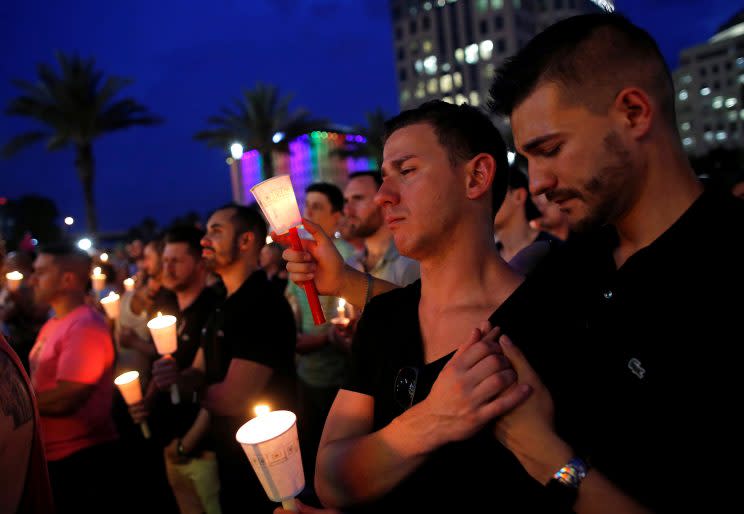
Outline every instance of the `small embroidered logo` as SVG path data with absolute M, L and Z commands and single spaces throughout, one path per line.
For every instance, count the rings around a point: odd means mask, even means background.
M 628 367 L 639 379 L 643 379 L 645 375 L 646 371 L 642 366 L 640 361 L 636 358 L 631 358 L 628 362 Z

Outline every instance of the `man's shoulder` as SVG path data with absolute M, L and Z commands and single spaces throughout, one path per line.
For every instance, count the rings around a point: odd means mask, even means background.
M 366 317 L 386 317 L 405 313 L 412 308 L 417 308 L 420 299 L 421 289 L 421 284 L 419 279 L 404 287 L 400 287 L 379 295 L 373 297 L 363 311 Z

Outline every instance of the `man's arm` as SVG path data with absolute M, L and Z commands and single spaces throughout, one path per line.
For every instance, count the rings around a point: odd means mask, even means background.
M 67 416 L 71 415 L 79 409 L 88 399 L 95 389 L 95 385 L 69 381 L 58 380 L 56 385 L 53 389 L 41 392 L 37 392 L 38 406 L 40 415 L 52 417 L 59 416 Z
M 421 465 L 427 455 L 447 443 L 466 439 L 472 436 L 490 420 L 525 400 L 525 389 L 512 388 L 510 392 L 498 395 L 513 384 L 517 378 L 493 341 L 498 334 L 497 328 L 484 337 L 479 330 L 474 330 L 469 341 L 461 346 L 439 375 L 426 399 L 408 409 L 381 430 L 371 433 L 374 408 L 374 397 L 344 389 L 339 392 L 328 416 L 318 451 L 315 484 L 317 493 L 325 505 L 342 507 L 376 498 L 388 492 Z
M 495 434 L 501 443 L 515 455 L 525 469 L 534 479 L 543 484 L 547 484 L 556 472 L 575 456 L 570 446 L 557 435 L 553 428 L 554 407 L 551 396 L 520 350 L 515 347 L 505 335 L 500 341 L 504 354 L 517 372 L 519 385 L 527 385 L 532 391 L 530 398 L 521 405 L 501 417 L 495 425 Z M 636 502 L 613 484 L 597 469 L 590 469 L 578 489 L 578 497 L 573 509 L 577 514 L 647 514 L 651 512 Z
M 363 273 L 344 263 L 342 256 L 331 240 L 319 226 L 307 220 L 303 220 L 303 225 L 314 238 L 314 241 L 302 240 L 305 251 L 295 251 L 290 248 L 284 251 L 283 256 L 286 261 L 290 279 L 298 284 L 308 280 L 314 280 L 319 293 L 323 295 L 342 297 L 355 306 L 363 307 L 366 299 L 378 295 L 396 288 L 394 284 L 378 279 L 372 278 L 370 282 L 370 291 L 367 295 L 367 274 Z M 287 242 L 285 238 L 275 235 L 279 240 Z
M 205 383 L 205 376 L 204 372 L 205 368 L 204 352 L 203 348 L 199 348 L 190 367 L 183 370 L 179 370 L 175 360 L 168 356 L 160 358 L 153 363 L 152 372 L 152 378 L 154 382 L 159 390 L 166 390 L 173 384 L 177 384 L 179 388 L 185 395 L 202 389 Z
M 208 387 L 202 404 L 212 415 L 235 416 L 246 414 L 252 402 L 265 387 L 273 373 L 273 369 L 267 366 L 253 361 L 237 358 L 232 358 L 225 379 L 221 382 Z

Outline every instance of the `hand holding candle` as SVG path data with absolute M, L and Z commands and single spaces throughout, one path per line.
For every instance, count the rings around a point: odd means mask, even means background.
M 8 291 L 13 292 L 17 291 L 20 287 L 21 284 L 24 277 L 23 274 L 17 271 L 13 271 L 6 274 L 7 287 Z
M 100 300 L 100 302 L 104 308 L 106 313 L 110 319 L 115 320 L 119 317 L 120 311 L 120 297 L 117 293 L 111 292 L 109 295 Z
M 115 379 L 114 382 L 119 389 L 127 405 L 131 405 L 141 401 L 142 399 L 142 395 L 138 371 L 130 371 L 124 373 Z M 147 440 L 151 436 L 149 428 L 146 421 L 142 421 L 140 425 L 143 435 Z
M 157 317 L 150 320 L 147 324 L 152 336 L 154 343 L 159 354 L 168 357 L 177 350 L 177 340 L 176 317 L 169 315 L 164 316 L 159 312 Z M 171 393 L 171 400 L 174 405 L 180 403 L 180 396 L 177 384 L 172 384 L 170 389 Z
M 106 279 L 106 275 L 102 273 L 100 267 L 95 267 L 92 274 L 90 278 L 91 278 L 93 290 L 97 292 L 101 292 L 105 287 Z
M 297 511 L 294 499 L 304 488 L 305 483 L 296 425 L 296 417 L 294 413 L 282 410 L 269 412 L 267 406 L 256 406 L 257 416 L 243 425 L 236 434 L 236 439 L 240 443 L 270 500 L 281 503 L 286 510 Z
M 303 223 L 289 175 L 280 175 L 264 181 L 254 186 L 251 190 L 267 220 L 277 234 L 283 234 L 288 232 L 292 248 L 296 250 L 302 250 L 302 245 L 296 228 Z M 307 281 L 302 284 L 307 296 L 313 316 L 314 324 L 319 325 L 325 323 L 325 318 L 318 297 L 318 293 L 313 281 Z

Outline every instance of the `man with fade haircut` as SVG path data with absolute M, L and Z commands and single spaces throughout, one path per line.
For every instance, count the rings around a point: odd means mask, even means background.
M 295 329 L 291 308 L 285 298 L 274 288 L 258 265 L 259 252 L 266 240 L 266 225 L 260 214 L 252 207 L 229 204 L 215 210 L 208 220 L 206 233 L 201 241 L 202 255 L 208 267 L 221 277 L 227 295 L 217 305 L 203 330 L 200 347 L 190 368 L 180 372 L 173 359 L 160 359 L 153 365 L 153 378 L 160 389 L 164 390 L 174 383 L 180 384 L 182 400 L 198 389 L 202 392 L 202 405 L 210 414 L 210 440 L 217 456 L 220 485 L 220 501 L 222 514 L 244 512 L 248 506 L 255 511 L 269 510 L 273 507 L 235 436 L 240 426 L 254 416 L 253 407 L 260 403 L 268 404 L 273 410 L 295 410 L 296 389 L 294 363 Z
M 496 441 L 488 423 L 526 398 L 529 388 L 513 387 L 516 377 L 495 341 L 500 331 L 472 331 L 487 318 L 528 347 L 533 327 L 523 303 L 522 278 L 499 257 L 493 237 L 493 217 L 505 196 L 507 161 L 505 146 L 496 128 L 481 110 L 434 100 L 387 121 L 382 170 L 384 181 L 375 197 L 400 253 L 421 263 L 421 280 L 373 299 L 363 313 L 353 342 L 351 375 L 337 396 L 327 420 L 318 453 L 315 486 L 323 504 L 359 512 L 426 511 L 466 512 L 483 508 L 483 491 L 500 512 L 565 512 L 552 507 L 543 487 L 529 476 L 509 452 Z M 321 253 L 333 251 L 329 237 L 309 221 L 305 226 L 316 238 L 308 246 Z M 480 459 L 492 473 L 474 472 L 473 459 Z M 317 286 L 326 291 L 326 282 L 321 276 Z M 335 265 L 344 269 L 339 255 Z M 379 291 L 377 280 L 369 284 Z M 352 276 L 360 272 L 347 267 Z
M 69 244 L 43 246 L 34 263 L 34 271 L 30 280 L 36 303 L 50 305 L 55 315 L 44 324 L 30 353 L 31 380 L 37 396 L 41 430 L 57 513 L 94 512 L 109 503 L 119 485 L 118 467 L 111 464 L 121 459 L 117 441 L 118 437 L 112 418 L 114 348 L 106 321 L 99 312 L 85 303 L 91 260 L 86 253 Z
M 542 194 L 559 205 L 577 234 L 537 268 L 526 284 L 540 292 L 532 298 L 563 314 L 546 321 L 551 309 L 533 310 L 535 324 L 568 328 L 573 336 L 560 343 L 550 338 L 541 352 L 561 349 L 539 363 L 535 353 L 528 359 L 504 337 L 502 347 L 519 376 L 518 384 L 533 391 L 528 400 L 498 420 L 494 432 L 530 474 L 558 500 L 579 513 L 718 511 L 738 502 L 737 475 L 721 471 L 741 455 L 741 422 L 733 407 L 742 394 L 737 376 L 741 353 L 735 321 L 741 308 L 743 242 L 731 232 L 744 219 L 744 205 L 730 195 L 704 190 L 690 166 L 676 130 L 672 82 L 658 47 L 648 34 L 619 15 L 599 14 L 570 18 L 547 28 L 500 68 L 491 90 L 494 111 L 510 116 L 517 150 L 528 158 L 531 194 Z M 337 293 L 359 303 L 391 287 L 343 268 L 326 245 L 307 245 L 316 263 L 304 252 L 284 251 L 292 281 L 314 279 L 320 291 Z M 701 471 L 692 475 L 683 472 L 689 468 Z M 705 248 L 705 255 L 690 248 Z
M 572 495 L 576 512 L 644 511 L 638 503 L 658 512 L 715 511 L 739 501 L 734 476 L 718 472 L 733 455 L 741 456 L 741 423 L 731 407 L 741 396 L 741 384 L 735 378 L 741 357 L 737 319 L 742 305 L 744 243 L 732 235 L 744 220 L 744 204 L 728 195 L 705 190 L 695 176 L 681 144 L 674 111 L 674 87 L 662 55 L 650 35 L 619 15 L 595 14 L 566 19 L 537 36 L 498 70 L 491 91 L 493 112 L 510 116 L 517 151 L 528 159 L 531 192 L 558 204 L 579 237 L 570 241 L 533 277 L 560 293 L 554 302 L 571 302 L 576 310 L 570 321 L 583 332 L 554 365 L 563 367 L 573 391 L 574 409 L 556 414 L 574 416 L 562 441 L 545 428 L 552 422 L 547 410 L 529 412 L 530 404 L 542 398 L 536 394 L 514 413 L 520 422 L 500 425 L 501 437 L 535 478 L 545 483 L 563 465 L 557 479 Z M 573 457 L 582 457 L 592 465 L 582 482 L 582 466 L 571 466 Z M 688 482 L 679 471 L 690 468 L 704 470 Z

